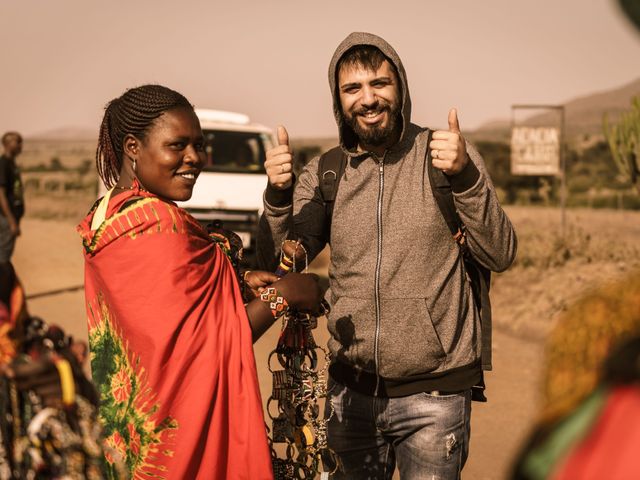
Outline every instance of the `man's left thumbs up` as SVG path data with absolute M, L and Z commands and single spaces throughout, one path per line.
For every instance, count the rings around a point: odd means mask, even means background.
M 455 133 L 460 134 L 460 129 L 457 115 L 457 111 L 455 108 L 451 108 L 449 112 L 448 117 L 449 131 Z
M 430 149 L 434 167 L 438 168 L 448 175 L 454 175 L 460 172 L 467 165 L 468 159 L 465 141 L 460 132 L 460 128 L 456 109 L 452 108 L 449 112 L 448 117 L 448 130 L 440 130 L 434 131 L 429 147 Z

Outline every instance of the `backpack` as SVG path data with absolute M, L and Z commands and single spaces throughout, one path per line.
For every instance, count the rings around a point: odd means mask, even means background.
M 491 337 L 492 329 L 490 299 L 489 295 L 491 271 L 480 264 L 474 259 L 466 242 L 466 229 L 455 208 L 451 186 L 447 177 L 442 171 L 433 167 L 430 149 L 426 147 L 426 155 L 428 175 L 434 198 L 454 240 L 460 249 L 466 271 L 471 283 L 472 293 L 481 318 L 482 345 L 481 362 L 483 370 L 491 370 Z M 325 213 L 329 225 L 326 232 L 327 244 L 329 239 L 333 209 L 338 187 L 346 166 L 347 157 L 339 146 L 331 149 L 320 156 L 318 169 L 319 185 L 319 190 L 325 206 Z M 486 401 L 483 393 L 484 387 L 484 380 L 480 385 L 472 389 L 473 400 Z M 427 146 L 430 142 L 432 133 L 430 129 L 428 135 Z

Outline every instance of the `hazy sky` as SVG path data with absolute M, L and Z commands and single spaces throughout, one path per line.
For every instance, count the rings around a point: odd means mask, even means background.
M 437 0 L 372 0 L 364 2 L 343 0 L 261 0 L 225 2 L 208 0 L 1 0 L 0 5 L 0 49 L 3 59 L 0 86 L 0 131 L 15 129 L 29 135 L 63 127 L 98 128 L 106 102 L 122 93 L 126 88 L 146 83 L 162 83 L 185 94 L 194 105 L 242 112 L 269 126 L 285 123 L 293 136 L 330 136 L 335 133 L 326 70 L 335 47 L 350 31 L 368 31 L 383 36 L 398 50 L 407 71 L 414 106 L 413 120 L 423 125 L 445 126 L 448 109 L 456 105 L 463 130 L 497 118 L 509 118 L 512 103 L 557 103 L 585 94 L 620 86 L 640 76 L 640 36 L 620 13 L 614 0 Z

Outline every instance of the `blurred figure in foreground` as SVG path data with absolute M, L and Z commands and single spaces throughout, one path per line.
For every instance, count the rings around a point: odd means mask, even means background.
M 541 479 L 568 480 L 600 479 L 621 480 L 640 478 L 640 456 L 637 449 L 640 444 L 640 270 L 625 279 L 608 285 L 583 297 L 564 314 L 548 341 L 546 356 L 546 372 L 544 376 L 542 408 L 533 433 L 517 461 L 512 478 L 520 480 L 537 480 Z
M 98 395 L 93 386 L 83 373 L 70 350 L 70 339 L 62 330 L 28 314 L 23 288 L 11 267 L 12 283 L 3 287 L 9 291 L 9 302 L 0 301 L 0 480 L 70 478 L 81 480 L 97 480 L 103 478 L 102 465 L 103 457 L 101 429 L 97 416 Z

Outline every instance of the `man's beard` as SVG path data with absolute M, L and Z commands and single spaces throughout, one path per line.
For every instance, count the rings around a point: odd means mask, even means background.
M 402 122 L 400 109 L 398 105 L 391 105 L 387 104 L 380 104 L 374 109 L 362 109 L 349 115 L 345 115 L 345 122 L 354 132 L 358 138 L 360 145 L 367 145 L 377 147 L 383 145 L 393 138 L 400 127 Z M 367 112 L 373 111 L 377 114 L 387 110 L 388 122 L 385 128 L 381 125 L 364 127 L 359 124 L 357 117 Z

